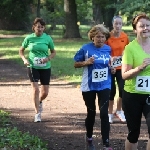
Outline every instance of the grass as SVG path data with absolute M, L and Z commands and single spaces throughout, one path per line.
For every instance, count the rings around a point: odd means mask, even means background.
M 29 132 L 21 133 L 23 132 L 19 131 L 16 127 L 13 127 L 12 123 L 11 125 L 11 120 L 9 116 L 9 113 L 2 110 L 0 110 L 0 143 L 0 148 L 2 148 L 8 150 L 28 150 L 26 149 L 35 150 L 48 150 L 47 147 L 47 142 L 43 141 L 39 138 L 36 136 L 30 135 Z
M 70 82 L 79 82 L 81 81 L 82 69 L 76 69 L 73 67 L 74 63 L 73 57 L 77 50 L 85 43 L 89 42 L 88 38 L 78 39 L 66 40 L 59 37 L 55 34 L 55 30 L 51 35 L 54 40 L 55 48 L 57 52 L 57 53 L 56 57 L 52 60 L 52 75 L 58 78 L 63 80 L 67 80 Z M 23 63 L 18 54 L 19 47 L 20 47 L 23 40 L 26 35 L 24 34 L 19 37 L 12 38 L 6 39 L 0 39 L 0 54 L 6 58 L 12 60 L 13 60 L 22 65 L 23 65 Z M 130 33 L 132 33 L 132 29 L 131 26 L 125 26 L 127 27 L 123 27 L 123 30 L 127 31 L 130 36 L 130 40 L 133 40 L 135 37 L 136 36 Z M 82 33 L 87 36 L 87 31 L 91 28 L 88 26 L 83 25 L 79 27 L 81 32 Z M 59 32 L 57 34 L 61 33 L 62 32 L 61 28 L 62 30 L 61 26 L 57 26 L 57 31 L 59 28 Z M 28 53 L 28 50 L 25 51 L 26 57 Z M 6 33 L 11 33 L 8 31 L 6 31 Z M 5 33 L 4 30 L 3 33 Z M 2 32 L 1 30 L 0 33 Z

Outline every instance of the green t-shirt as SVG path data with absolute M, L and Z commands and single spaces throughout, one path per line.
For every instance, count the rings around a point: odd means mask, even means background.
M 124 90 L 131 93 L 149 94 L 150 94 L 150 66 L 147 66 L 146 69 L 145 69 L 142 71 L 135 77 L 131 79 L 127 80 L 125 80 L 125 83 Z M 142 64 L 144 59 L 149 57 L 150 59 L 150 54 L 145 53 L 142 48 L 139 44 L 136 39 L 135 39 L 126 46 L 124 51 L 122 59 L 122 63 L 125 64 L 132 65 L 133 69 L 134 68 L 141 65 Z M 148 92 L 147 90 L 148 88 Z
M 23 49 L 24 48 L 28 48 L 29 50 L 29 58 L 28 58 L 30 65 L 30 67 L 32 67 L 36 69 L 47 69 L 51 67 L 51 64 L 49 60 L 47 63 L 43 64 L 41 63 L 41 59 L 49 56 L 49 48 L 52 52 L 54 49 L 54 45 L 53 41 L 51 37 L 45 33 L 44 32 L 41 36 L 37 36 L 35 35 L 37 34 L 33 33 L 29 35 L 24 39 L 24 40 L 22 44 Z

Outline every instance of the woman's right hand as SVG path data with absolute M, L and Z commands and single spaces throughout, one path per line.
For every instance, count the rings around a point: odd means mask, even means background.
M 93 56 L 91 57 L 86 60 L 86 64 L 89 65 L 94 63 L 94 57 Z
M 25 59 L 23 60 L 24 64 L 24 65 L 29 66 L 30 65 L 27 59 Z
M 142 65 L 139 66 L 139 68 L 140 70 L 144 70 L 149 64 L 150 66 L 150 58 L 145 58 L 143 61 Z

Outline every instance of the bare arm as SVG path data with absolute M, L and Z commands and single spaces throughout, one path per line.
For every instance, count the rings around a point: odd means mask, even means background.
M 126 80 L 130 79 L 136 76 L 142 71 L 149 65 L 150 65 L 150 58 L 146 58 L 142 61 L 144 62 L 139 66 L 135 67 L 137 68 L 132 68 L 132 65 L 126 64 L 122 64 L 122 77 L 125 81 Z
M 127 65 L 129 64 L 125 65 L 127 64 L 122 64 L 122 78 L 125 80 L 131 79 L 139 74 L 143 69 L 139 67 L 137 67 L 133 69 L 132 66 L 133 65 Z
M 90 65 L 94 63 L 94 57 L 91 57 L 89 58 L 85 61 L 79 62 L 75 62 L 74 65 L 75 68 L 80 68 L 85 66 Z
M 48 60 L 50 60 L 55 57 L 56 53 L 56 51 L 54 50 L 52 50 L 50 56 L 48 56 Z
M 49 61 L 53 58 L 55 57 L 56 53 L 56 51 L 55 50 L 51 50 L 51 54 L 46 58 L 45 57 L 42 61 L 42 63 L 45 63 Z
M 26 59 L 24 54 L 25 48 L 21 47 L 20 46 L 19 53 L 19 54 L 23 61 L 25 65 L 29 65 L 29 63 L 27 59 Z

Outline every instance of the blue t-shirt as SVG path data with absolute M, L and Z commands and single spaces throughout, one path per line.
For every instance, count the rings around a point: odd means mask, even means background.
M 84 61 L 93 56 L 95 59 L 93 64 L 83 67 L 83 72 L 81 85 L 81 89 L 83 92 L 90 91 L 99 91 L 105 89 L 111 89 L 111 73 L 109 65 L 111 56 L 111 47 L 105 44 L 104 43 L 103 47 L 97 48 L 93 43 L 89 43 L 84 45 L 83 45 L 79 51 L 75 54 L 74 59 L 77 63 L 78 62 Z

